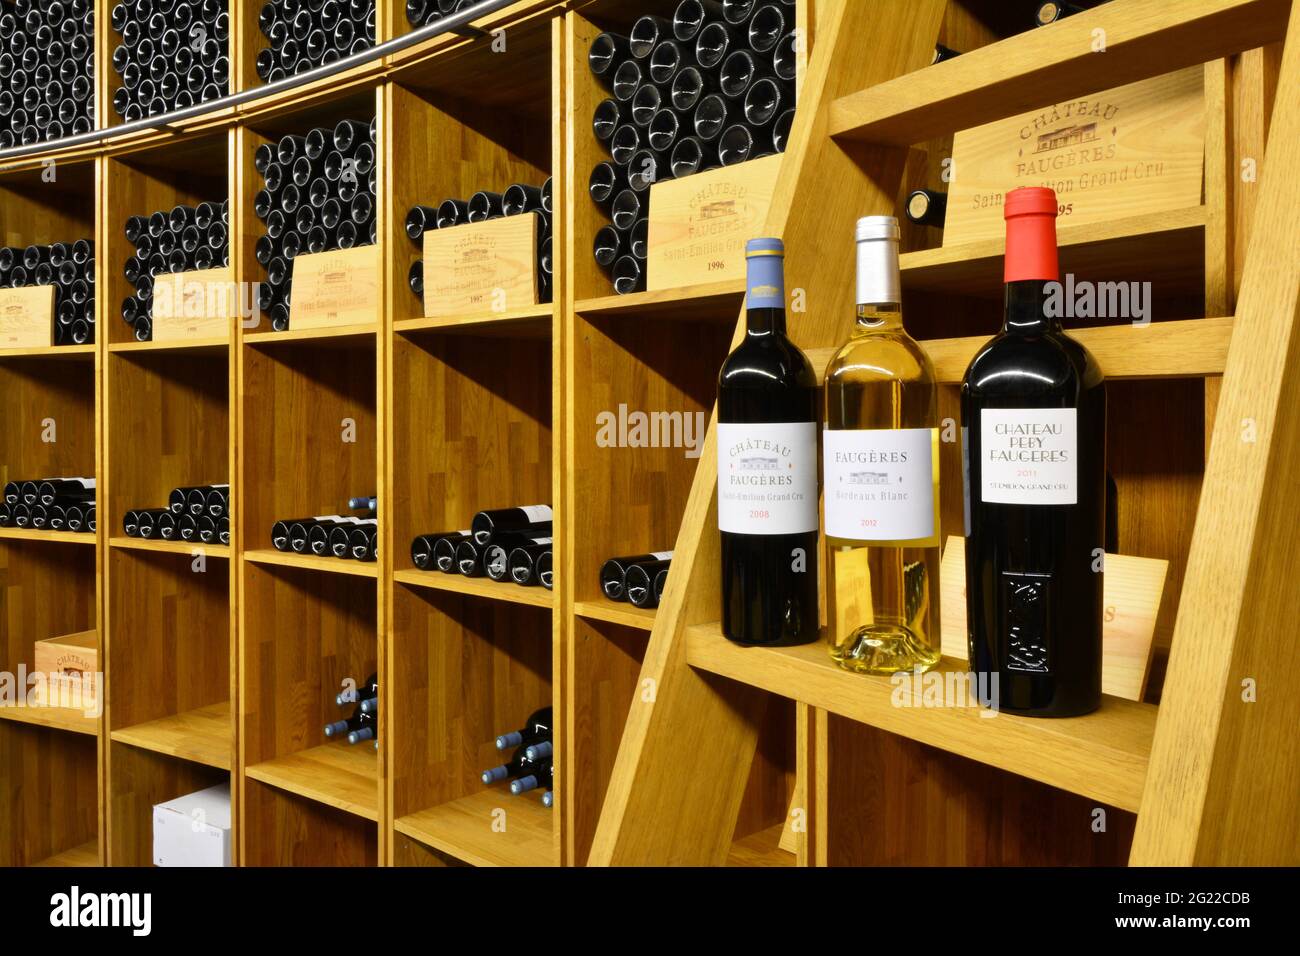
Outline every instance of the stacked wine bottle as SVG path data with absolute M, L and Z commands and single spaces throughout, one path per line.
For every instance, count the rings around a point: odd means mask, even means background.
M 93 242 L 87 238 L 70 242 L 57 242 L 47 246 L 33 245 L 25 248 L 11 247 L 0 248 L 0 288 L 21 288 L 50 285 L 55 289 L 55 307 L 52 337 L 56 347 L 93 343 L 95 330 L 95 263 Z
M 96 530 L 96 479 L 80 477 L 58 477 L 9 482 L 4 485 L 4 500 L 0 504 L 0 528 L 12 527 L 21 529 L 92 533 Z
M 230 512 L 229 487 L 226 483 L 177 487 L 170 492 L 167 507 L 130 510 L 124 515 L 123 528 L 127 536 L 145 539 L 226 544 L 230 543 L 229 518 Z
M 482 780 L 485 786 L 508 780 L 510 792 L 515 796 L 540 789 L 544 790 L 541 803 L 550 809 L 554 802 L 554 788 L 553 765 L 554 757 L 552 708 L 546 707 L 532 713 L 521 729 L 497 736 L 495 743 L 497 751 L 514 750 L 508 762 L 483 771 Z
M 309 3 L 302 0 L 271 0 L 261 5 L 258 16 L 259 27 L 271 46 L 258 52 L 255 62 L 256 74 L 265 82 L 274 82 L 363 51 L 375 45 L 375 27 L 376 7 L 374 0 L 313 0 Z
M 351 248 L 376 242 L 376 122 L 343 120 L 332 129 L 315 128 L 304 136 L 286 135 L 274 144 L 264 144 L 255 152 L 254 167 L 264 180 L 264 187 L 254 197 L 254 212 L 266 225 L 266 233 L 257 241 L 255 256 L 266 272 L 267 280 L 259 285 L 258 309 L 270 315 L 273 330 L 282 331 L 289 329 L 293 258 L 301 254 Z
M 497 582 L 511 581 L 521 586 L 540 586 L 553 589 L 552 509 L 547 504 L 480 511 L 472 520 L 470 529 L 419 535 L 414 539 L 411 550 L 413 562 L 418 569 L 475 577 L 485 576 Z
M 90 132 L 94 126 L 94 5 L 93 0 L 17 0 L 11 5 L 6 3 L 0 16 L 0 149 L 58 139 L 66 136 Z
M 408 22 L 414 27 L 419 27 L 433 22 L 439 19 L 453 14 L 473 5 L 477 0 L 406 0 L 406 14 Z
M 377 556 L 377 500 L 372 496 L 349 498 L 348 508 L 359 514 L 349 515 L 335 514 L 277 521 L 272 528 L 272 544 L 279 551 L 366 562 L 375 561 Z
M 649 15 L 637 19 L 628 35 L 601 32 L 588 51 L 588 67 L 611 95 L 596 106 L 592 128 L 596 136 L 612 157 L 591 171 L 588 194 L 611 222 L 597 233 L 593 250 L 597 262 L 610 278 L 618 294 L 645 289 L 650 187 L 656 181 L 671 179 L 784 151 L 793 122 L 797 57 L 794 0 L 681 0 L 671 20 Z
M 552 218 L 552 179 L 548 178 L 541 187 L 517 183 L 510 185 L 503 194 L 480 190 L 467 200 L 446 199 L 438 207 L 416 206 L 409 211 L 406 221 L 406 232 L 412 242 L 421 248 L 425 231 L 448 228 L 467 223 L 478 223 L 503 217 L 533 214 L 537 217 L 537 268 L 539 301 L 550 302 L 553 298 Z M 424 291 L 424 264 L 422 260 L 411 265 L 408 280 L 412 292 L 422 298 Z
M 377 736 L 378 722 L 379 694 L 376 674 L 372 674 L 359 688 L 339 693 L 334 701 L 341 709 L 353 704 L 352 713 L 349 717 L 326 724 L 323 730 L 324 736 L 329 739 L 345 738 L 349 745 L 356 745 L 365 741 L 373 741 L 374 750 L 380 749 Z
M 630 603 L 639 608 L 658 608 L 665 587 L 674 552 L 669 551 L 630 556 L 609 558 L 601 568 L 600 577 L 602 593 L 611 600 Z
M 112 65 L 122 82 L 113 92 L 113 111 L 129 122 L 218 99 L 229 92 L 231 67 L 229 55 L 230 21 L 226 0 L 121 0 L 111 8 L 110 21 L 118 41 L 112 53 Z
M 157 211 L 148 216 L 131 216 L 125 224 L 125 236 L 137 251 L 124 263 L 124 276 L 135 290 L 122 301 L 122 320 L 132 327 L 137 341 L 151 341 L 152 335 L 154 278 L 159 275 L 222 267 L 230 265 L 229 238 L 229 201 L 200 202 L 197 206 L 178 205 L 169 211 Z

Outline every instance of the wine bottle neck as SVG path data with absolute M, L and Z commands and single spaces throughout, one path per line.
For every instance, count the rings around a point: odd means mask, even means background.
M 1047 307 L 1048 294 L 1047 290 L 1048 282 L 1036 278 L 1007 282 L 1005 287 L 1003 332 L 1008 334 L 1039 335 L 1063 330 L 1058 316 L 1053 314 Z
M 747 334 L 752 337 L 761 337 L 786 334 L 786 315 L 784 309 L 772 308 L 757 308 L 748 310 L 747 315 Z
M 901 305 L 897 303 L 860 303 L 857 307 L 856 331 L 860 333 L 878 333 L 884 331 L 902 331 L 903 325 Z
M 777 240 L 757 241 L 753 243 L 764 247 L 755 249 L 747 249 L 747 331 L 750 338 L 786 334 L 783 252 Z

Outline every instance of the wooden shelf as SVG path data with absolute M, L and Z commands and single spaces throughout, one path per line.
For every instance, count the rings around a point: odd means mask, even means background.
M 1106 697 L 1100 710 L 1085 717 L 1050 720 L 999 714 L 992 716 L 974 700 L 967 706 L 899 706 L 894 703 L 896 690 L 889 679 L 859 675 L 841 669 L 829 658 L 824 641 L 791 648 L 742 647 L 724 639 L 717 624 L 691 627 L 687 631 L 687 662 L 696 667 L 1000 769 L 1133 812 L 1139 808 L 1156 721 L 1157 707 Z M 933 672 L 939 675 L 965 674 L 964 663 L 947 661 Z
M 93 362 L 93 358 L 96 348 L 94 344 L 10 349 L 0 349 L 0 360 L 11 358 L 29 358 L 52 359 Z
M 614 602 L 603 599 L 576 601 L 574 605 L 575 613 L 587 619 L 607 622 L 648 631 L 653 630 L 657 610 L 640 608 L 630 604 Z
M 553 828 L 556 812 L 543 806 L 537 793 L 514 796 L 505 788 L 497 787 L 395 819 L 394 829 L 427 845 L 472 865 L 534 867 L 555 865 Z M 506 811 L 507 826 L 503 833 L 494 829 L 494 812 L 499 809 Z
M 423 332 L 458 333 L 481 335 L 507 335 L 538 338 L 545 338 L 551 335 L 555 307 L 551 302 L 534 306 L 486 314 L 432 318 L 403 319 L 394 322 L 394 331 L 400 334 Z
M 110 736 L 113 741 L 225 770 L 231 770 L 233 743 L 230 703 L 226 701 L 172 716 L 146 722 L 111 732 Z
M 107 347 L 110 353 L 167 352 L 173 351 L 202 352 L 218 354 L 229 349 L 230 343 L 227 338 L 194 338 L 188 339 L 142 342 L 134 341 L 110 343 Z
M 121 536 L 116 536 L 109 539 L 109 547 L 150 552 L 179 554 L 190 556 L 196 551 L 202 552 L 205 556 L 223 559 L 228 559 L 232 550 L 229 545 L 155 539 L 145 539 Z
M 743 301 L 745 289 L 744 282 L 728 281 L 665 290 L 634 293 L 627 295 L 612 295 L 581 300 L 576 303 L 575 311 L 582 315 L 593 318 L 599 316 L 652 316 L 656 318 L 692 321 L 711 320 L 734 325 Z
M 452 592 L 495 600 L 553 609 L 555 602 L 554 592 L 541 587 L 523 587 L 507 582 L 498 582 L 485 578 L 472 578 L 461 575 L 450 575 L 437 571 L 406 570 L 393 573 L 394 580 L 404 584 Z
M 961 56 L 841 97 L 830 105 L 830 135 L 842 138 L 906 146 L 1060 101 L 1196 65 L 1271 42 L 1284 34 L 1287 4 L 1278 0 L 1184 0 L 1176 5 L 1157 0 L 1120 0 L 970 51 Z M 1103 30 L 1107 45 L 1104 54 L 1094 53 L 1094 30 Z
M 727 867 L 753 867 L 768 868 L 793 867 L 797 865 L 797 859 L 795 854 L 780 847 L 780 842 L 784 829 L 784 824 L 777 824 L 771 827 L 735 841 L 733 843 L 727 859 Z
M 282 552 L 272 549 L 256 549 L 243 552 L 245 560 L 259 564 L 306 569 L 373 579 L 378 577 L 378 564 L 374 562 L 361 562 L 353 560 Z
M 344 742 L 332 742 L 323 745 L 249 766 L 244 770 L 248 777 L 278 788 L 372 821 L 378 821 L 378 756 L 368 744 L 350 745 Z
M 55 542 L 73 544 L 95 545 L 97 536 L 93 533 L 33 530 L 29 529 L 9 528 L 0 528 L 0 539 Z
M 1145 326 L 1130 325 L 1067 329 L 1071 336 L 1086 346 L 1099 362 L 1107 380 L 1173 378 L 1187 378 L 1223 375 L 1234 320 L 1224 317 L 1152 323 Z M 972 357 L 991 339 L 987 334 L 957 338 L 922 340 L 921 344 L 934 362 L 937 382 L 947 385 L 961 384 Z M 820 378 L 838 349 L 809 349 L 807 353 Z
M 53 855 L 33 864 L 31 864 L 35 867 L 78 868 L 99 866 L 98 841 L 93 840 Z
M 31 706 L 12 704 L 0 706 L 0 720 L 7 720 L 32 725 L 68 731 L 95 737 L 98 733 L 99 718 L 85 715 L 82 710 L 73 708 Z
M 244 336 L 243 340 L 246 345 L 266 347 L 307 342 L 323 347 L 351 349 L 368 338 L 373 342 L 380 328 L 373 324 L 363 324 L 296 330 L 291 328 L 283 332 L 270 331 L 249 333 Z
M 1174 211 L 1140 215 L 1106 222 L 1071 226 L 1062 221 L 1058 233 L 1061 273 L 1112 280 L 1135 276 L 1157 285 L 1163 293 L 1175 288 L 1198 296 L 1203 286 L 1206 211 L 1203 205 Z M 1000 298 L 1002 294 L 1005 237 L 990 239 L 906 253 L 899 257 L 904 286 L 908 292 L 925 291 Z

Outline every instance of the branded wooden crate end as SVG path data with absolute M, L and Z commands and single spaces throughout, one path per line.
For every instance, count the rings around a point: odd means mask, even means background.
M 0 349 L 35 348 L 49 347 L 53 345 L 53 335 L 55 288 L 52 284 L 32 287 L 9 289 L 0 289 Z
M 153 290 L 153 337 L 156 342 L 195 338 L 214 338 L 228 336 L 233 318 L 237 315 L 240 307 L 238 286 L 234 283 L 233 268 L 221 268 L 161 275 L 155 278 Z
M 424 317 L 433 318 L 511 311 L 538 304 L 538 218 L 534 213 L 428 231 L 424 235 Z
M 290 316 L 290 327 L 295 330 L 378 323 L 378 288 L 379 266 L 378 247 L 372 244 L 344 250 L 336 250 L 297 256 L 293 261 L 293 295 Z
M 783 156 L 775 155 L 679 179 L 657 182 L 650 188 L 649 243 L 647 270 L 647 289 L 653 291 L 698 284 L 745 279 L 745 242 L 761 235 L 778 178 Z

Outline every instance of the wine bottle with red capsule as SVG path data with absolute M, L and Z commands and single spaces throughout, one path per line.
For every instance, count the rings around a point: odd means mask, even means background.
M 982 683 L 981 696 L 999 710 L 1035 716 L 1069 716 L 1087 713 L 1100 705 L 1106 481 L 1106 393 L 1101 367 L 1084 346 L 1063 331 L 1060 320 L 1060 282 L 1055 231 L 1058 203 L 1052 189 L 1034 187 L 1012 190 L 1006 195 L 1005 316 L 1002 330 L 976 354 L 965 375 L 961 392 L 967 503 L 966 573 L 970 666 Z

